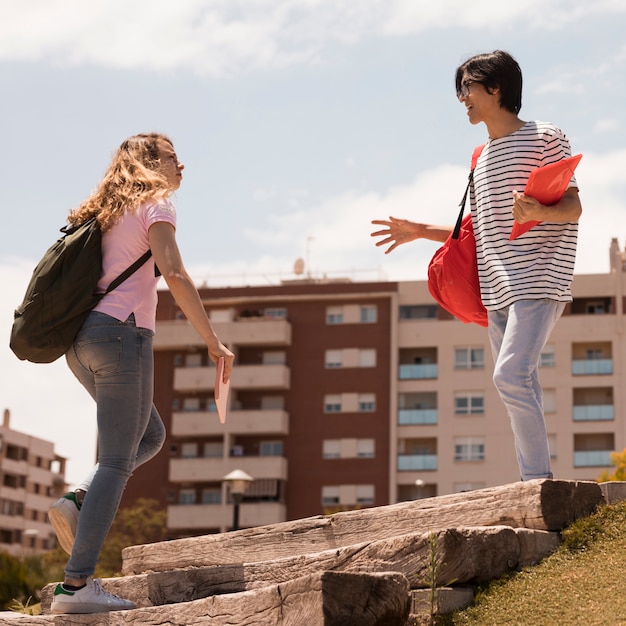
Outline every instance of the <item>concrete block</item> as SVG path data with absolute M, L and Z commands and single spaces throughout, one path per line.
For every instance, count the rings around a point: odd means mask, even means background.
M 600 483 L 600 488 L 602 492 L 604 499 L 607 504 L 613 504 L 620 501 L 626 500 L 626 481 L 607 481 L 609 482 Z

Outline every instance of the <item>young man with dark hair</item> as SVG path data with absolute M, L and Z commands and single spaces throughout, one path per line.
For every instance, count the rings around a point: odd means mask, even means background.
M 522 192 L 531 172 L 538 167 L 557 162 L 572 155 L 569 142 L 561 130 L 551 123 L 535 121 L 524 122 L 518 116 L 521 107 L 522 75 L 519 65 L 508 52 L 496 51 L 471 57 L 457 68 L 455 78 L 457 97 L 464 106 L 471 124 L 485 123 L 488 139 L 477 162 L 469 198 L 475 236 L 481 298 L 488 312 L 488 332 L 495 363 L 493 379 L 511 421 L 518 463 L 522 480 L 552 477 L 538 366 L 541 351 L 571 295 L 579 217 L 583 213 L 574 177 L 562 199 L 555 205 L 545 206 Z M 371 234 L 383 237 L 376 246 L 388 245 L 387 254 L 403 243 L 421 238 L 444 242 L 452 231 L 452 226 L 434 226 L 391 217 L 371 223 L 387 227 Z M 521 224 L 531 221 L 541 222 L 520 237 L 508 240 L 515 220 Z

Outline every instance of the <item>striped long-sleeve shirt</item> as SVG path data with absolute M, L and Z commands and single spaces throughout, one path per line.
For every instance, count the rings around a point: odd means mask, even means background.
M 559 301 L 572 300 L 570 288 L 574 269 L 578 227 L 577 223 L 558 223 L 542 222 L 513 241 L 508 239 L 514 221 L 512 216 L 513 190 L 523 191 L 531 171 L 541 166 L 556 162 L 571 155 L 570 143 L 560 129 L 550 123 L 533 121 L 527 123 L 517 131 L 507 136 L 489 141 L 485 146 L 478 160 L 474 174 L 474 182 L 470 195 L 473 225 L 475 234 L 481 295 L 485 307 L 491 311 L 503 308 L 518 300 L 547 298 Z M 575 178 L 571 179 L 570 186 L 576 186 Z

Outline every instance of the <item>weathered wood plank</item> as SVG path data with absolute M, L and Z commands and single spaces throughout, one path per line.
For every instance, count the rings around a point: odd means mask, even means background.
M 236 594 L 218 595 L 194 601 L 95 615 L 47 615 L 27 618 L 23 621 L 6 623 L 33 626 L 52 623 L 56 626 L 82 625 L 99 626 L 125 626 L 129 624 L 185 626 L 193 625 L 228 626 L 405 626 L 410 606 L 409 584 L 405 577 L 396 573 L 369 574 L 365 573 L 320 572 L 282 583 Z
M 232 532 L 130 547 L 123 549 L 123 574 L 138 574 L 145 571 L 164 571 L 185 567 L 197 567 L 272 560 L 277 558 L 307 554 L 364 542 L 412 533 L 461 526 L 490 526 L 503 525 L 519 528 L 558 531 L 580 517 L 591 514 L 603 500 L 601 489 L 596 482 L 541 479 L 479 490 L 360 510 L 337 513 L 327 517 L 319 516 Z
M 398 572 L 407 578 L 412 588 L 424 588 L 432 585 L 444 586 L 453 582 L 457 584 L 486 581 L 499 577 L 507 571 L 537 562 L 552 552 L 561 540 L 557 533 L 497 526 L 491 527 L 446 529 L 422 534 L 413 534 L 345 547 L 308 555 L 301 555 L 264 562 L 232 564 L 145 574 L 104 581 L 105 589 L 133 600 L 140 607 L 192 601 L 214 595 L 249 591 L 326 571 L 360 573 Z M 42 595 L 42 605 L 46 611 L 50 604 L 53 585 L 48 585 Z M 435 569 L 431 564 L 433 555 L 439 565 Z

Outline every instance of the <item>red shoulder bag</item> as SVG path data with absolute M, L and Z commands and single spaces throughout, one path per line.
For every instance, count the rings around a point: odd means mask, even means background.
M 475 323 L 485 327 L 488 325 L 487 312 L 481 300 L 477 266 L 475 238 L 470 214 L 463 218 L 468 191 L 473 182 L 473 174 L 477 160 L 483 148 L 481 144 L 473 152 L 468 184 L 460 204 L 461 209 L 454 229 L 443 245 L 434 255 L 429 264 L 428 271 L 428 288 L 433 298 L 447 311 L 465 323 Z

